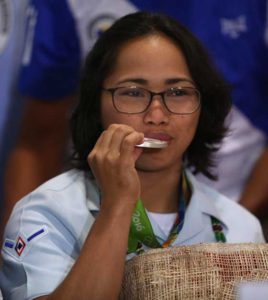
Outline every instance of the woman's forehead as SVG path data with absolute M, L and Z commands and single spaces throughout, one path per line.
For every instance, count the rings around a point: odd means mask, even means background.
M 128 81 L 146 81 L 155 80 L 170 83 L 177 82 L 182 79 L 191 80 L 191 77 L 187 63 L 183 53 L 179 47 L 172 41 L 168 38 L 162 35 L 150 35 L 138 39 L 132 40 L 122 46 L 115 61 L 111 72 L 107 80 L 109 81 L 111 76 L 119 82 Z M 136 80 L 127 80 L 132 78 Z

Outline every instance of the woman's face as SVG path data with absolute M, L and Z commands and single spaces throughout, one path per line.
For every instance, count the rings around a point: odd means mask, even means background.
M 103 128 L 107 128 L 111 124 L 127 124 L 139 132 L 144 133 L 145 137 L 155 138 L 168 141 L 168 147 L 163 149 L 144 149 L 142 154 L 136 163 L 136 169 L 143 171 L 154 171 L 168 168 L 179 169 L 182 161 L 183 155 L 190 144 L 195 134 L 200 113 L 200 109 L 189 115 L 179 115 L 169 112 L 162 103 L 161 96 L 155 96 L 149 107 L 145 112 L 138 114 L 126 114 L 118 112 L 113 106 L 111 93 L 103 90 L 101 98 L 101 115 Z M 161 92 L 173 87 L 184 86 L 194 86 L 186 61 L 180 49 L 169 39 L 161 35 L 149 35 L 129 42 L 123 46 L 119 54 L 113 70 L 103 84 L 104 88 L 130 87 L 135 86 L 144 88 L 154 92 Z

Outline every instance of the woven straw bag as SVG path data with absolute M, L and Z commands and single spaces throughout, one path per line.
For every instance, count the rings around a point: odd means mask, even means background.
M 209 244 L 201 244 L 189 246 L 180 246 L 171 248 L 151 250 L 133 258 L 126 263 L 124 276 L 120 299 L 131 300 L 147 300 L 166 299 L 170 300 L 177 299 L 183 300 L 200 299 L 222 299 L 227 300 L 232 299 L 236 299 L 236 284 L 242 281 L 263 281 L 268 280 L 268 244 L 255 244 L 251 243 L 243 244 L 232 244 L 213 243 Z

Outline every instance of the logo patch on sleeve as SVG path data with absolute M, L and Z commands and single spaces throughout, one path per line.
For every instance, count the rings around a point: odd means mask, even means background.
M 19 236 L 15 247 L 15 250 L 20 257 L 25 248 L 26 244 L 23 239 Z

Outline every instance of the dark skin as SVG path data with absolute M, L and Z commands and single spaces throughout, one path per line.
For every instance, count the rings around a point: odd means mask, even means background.
M 240 204 L 244 206 L 248 209 L 254 214 L 259 217 L 263 217 L 268 214 L 266 213 L 268 206 L 268 187 L 267 180 L 268 158 L 268 148 L 267 146 L 259 159 L 256 164 L 253 170 L 246 186 L 244 190 L 240 199 Z
M 147 111 L 136 115 L 121 114 L 114 109 L 110 94 L 103 92 L 101 99 L 101 114 L 104 130 L 88 157 L 88 162 L 100 188 L 102 197 L 100 212 L 87 237 L 79 256 L 74 265 L 61 284 L 52 294 L 37 299 L 92 299 L 96 300 L 113 299 L 118 299 L 122 281 L 131 219 L 137 200 L 141 198 L 146 209 L 155 212 L 177 212 L 178 183 L 180 179 L 183 154 L 191 142 L 197 127 L 200 110 L 186 117 L 182 117 L 168 112 L 164 106 L 159 96 L 155 97 Z M 122 78 L 133 78 L 138 72 L 139 76 L 149 89 L 157 92 L 171 87 L 166 78 L 190 78 L 188 67 L 180 50 L 168 39 L 154 35 L 130 42 L 122 48 L 113 72 L 104 82 L 104 87 L 107 88 L 119 85 Z M 144 150 L 135 146 L 143 141 L 144 135 L 151 134 L 159 134 L 160 131 L 162 136 L 169 137 L 168 147 L 157 151 L 153 150 Z M 138 56 L 137 48 L 142 50 Z M 155 57 L 158 57 L 157 64 Z

